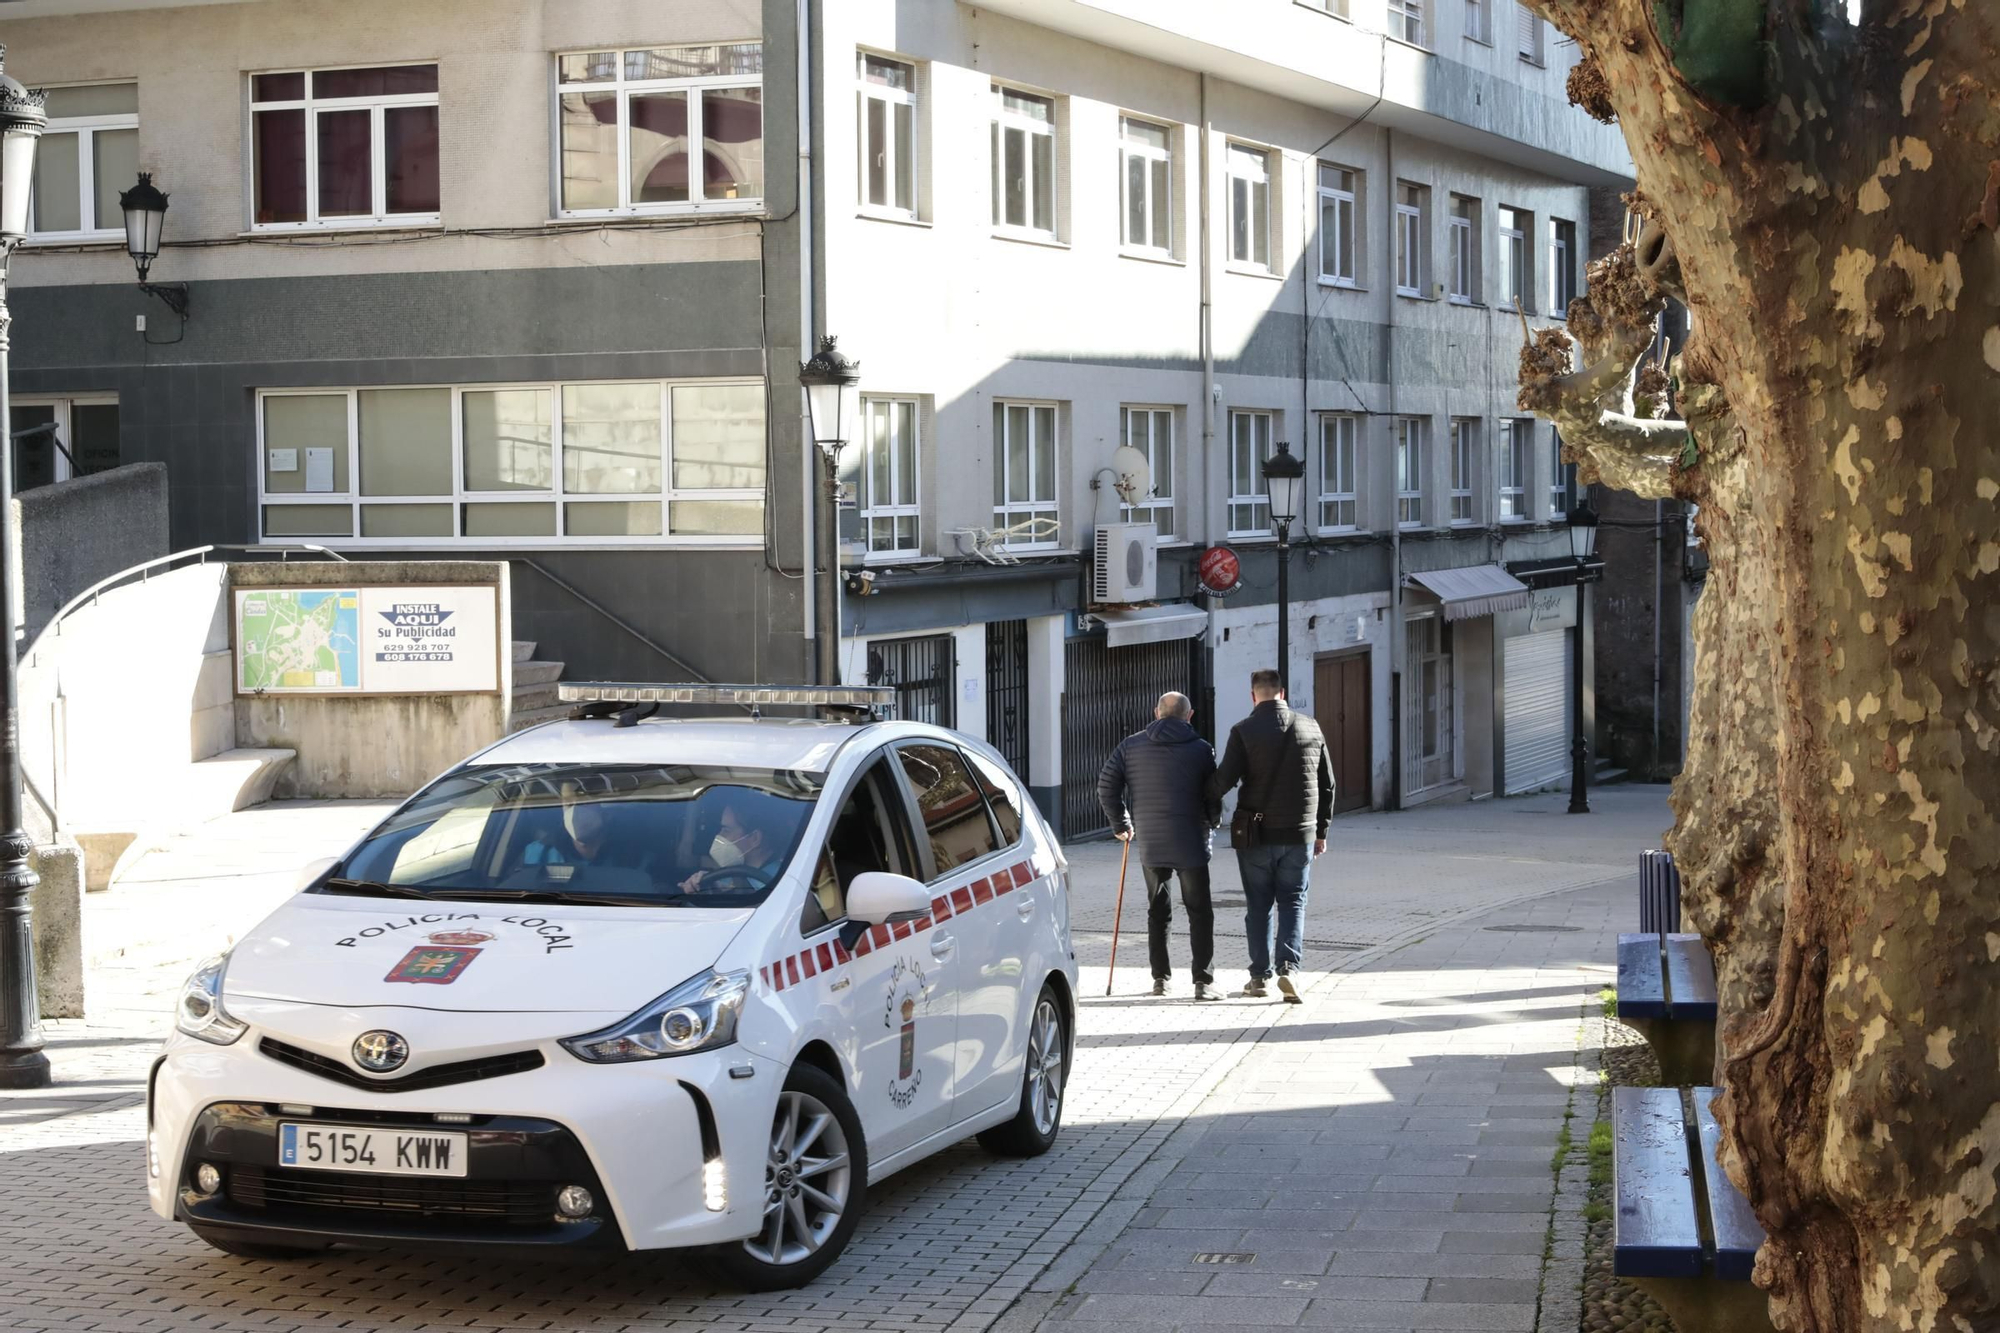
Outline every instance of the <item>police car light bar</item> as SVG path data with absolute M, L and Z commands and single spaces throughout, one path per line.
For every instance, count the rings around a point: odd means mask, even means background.
M 782 706 L 817 707 L 862 710 L 881 716 L 894 716 L 895 689 L 881 686 L 783 686 L 704 684 L 699 685 L 632 682 L 560 682 L 557 695 L 562 703 L 577 704 L 605 703 L 740 706 L 755 709 Z

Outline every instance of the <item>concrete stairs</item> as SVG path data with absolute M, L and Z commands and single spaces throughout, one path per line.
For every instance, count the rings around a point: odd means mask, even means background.
M 536 643 L 532 641 L 515 641 L 511 644 L 513 657 L 513 679 L 509 725 L 509 733 L 568 716 L 571 707 L 558 701 L 558 685 L 564 669 L 563 662 L 539 660 L 535 657 Z

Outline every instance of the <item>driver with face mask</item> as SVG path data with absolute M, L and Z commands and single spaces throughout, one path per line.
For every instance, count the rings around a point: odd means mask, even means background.
M 766 818 L 747 803 L 730 803 L 723 808 L 718 827 L 702 858 L 702 868 L 685 878 L 678 887 L 685 893 L 763 889 L 775 880 L 781 868 L 782 852 Z

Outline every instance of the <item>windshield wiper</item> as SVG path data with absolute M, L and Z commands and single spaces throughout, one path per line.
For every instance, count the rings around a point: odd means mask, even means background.
M 660 899 L 633 895 L 596 895 L 550 890 L 508 890 L 442 889 L 421 896 L 446 900 L 501 900 L 517 902 L 620 906 L 651 904 Z
M 340 893 L 363 896 L 382 896 L 427 899 L 434 896 L 422 890 L 378 881 L 354 879 L 341 877 L 330 877 L 321 882 L 323 887 Z

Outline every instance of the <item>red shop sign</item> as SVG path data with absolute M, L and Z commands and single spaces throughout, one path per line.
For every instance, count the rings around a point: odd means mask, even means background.
M 1198 565 L 1198 575 L 1203 589 L 1211 595 L 1221 596 L 1232 592 L 1241 587 L 1241 570 L 1239 557 L 1227 546 L 1214 546 L 1203 552 Z

